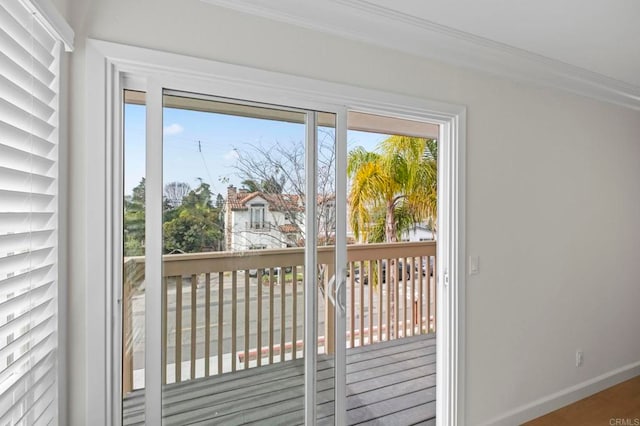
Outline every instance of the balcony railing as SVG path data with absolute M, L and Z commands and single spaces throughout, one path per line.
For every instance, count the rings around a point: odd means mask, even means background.
M 277 224 L 271 222 L 265 221 L 260 222 L 245 222 L 244 230 L 264 232 L 269 232 L 267 231 L 275 230 L 278 228 Z
M 162 335 L 163 383 L 173 383 L 303 357 L 304 301 L 304 248 L 288 248 L 240 252 L 213 252 L 164 256 L 162 315 Z M 354 347 L 435 331 L 435 266 L 436 242 L 348 245 L 347 314 L 347 347 Z M 144 314 L 144 257 L 126 258 L 123 306 L 123 394 L 143 386 Z M 319 351 L 333 353 L 333 308 L 325 293 L 326 284 L 334 272 L 334 248 L 330 246 L 318 247 L 318 274 L 314 278 L 319 294 Z

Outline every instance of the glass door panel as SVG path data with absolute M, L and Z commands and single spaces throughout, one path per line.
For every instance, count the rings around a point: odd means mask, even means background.
M 304 371 L 305 209 L 306 203 L 305 130 L 307 112 L 165 91 L 163 98 L 163 281 L 162 336 L 163 376 L 162 411 L 164 424 L 202 423 L 207 424 L 277 423 L 284 424 L 302 423 L 304 416 Z
M 317 424 L 342 424 L 343 415 L 336 415 L 336 407 L 344 407 L 344 376 L 345 326 L 339 303 L 346 260 L 346 151 L 339 148 L 336 125 L 339 115 L 162 90 L 153 80 L 144 94 L 131 92 L 125 98 L 125 137 L 124 264 L 123 294 L 127 311 L 123 311 L 123 425 L 144 422 L 158 424 Z M 137 122 L 140 136 L 131 136 Z

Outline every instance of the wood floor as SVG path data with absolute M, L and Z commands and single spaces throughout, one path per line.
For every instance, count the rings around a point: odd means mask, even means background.
M 595 426 L 633 426 L 640 425 L 640 376 L 638 376 L 565 407 L 527 423 L 523 426 L 562 426 L 566 425 Z
M 406 338 L 348 350 L 347 355 L 347 422 L 351 425 L 412 425 L 416 424 L 435 425 L 435 348 L 435 336 L 431 334 Z M 304 364 L 302 359 L 169 385 L 163 388 L 163 425 L 206 425 L 217 424 L 232 425 L 249 424 L 272 425 L 295 425 L 304 423 L 303 412 Z M 317 399 L 318 424 L 323 425 L 333 424 L 334 389 L 333 384 L 333 359 L 319 356 L 318 366 Z M 144 423 L 144 390 L 132 392 L 123 402 L 123 425 L 138 425 Z

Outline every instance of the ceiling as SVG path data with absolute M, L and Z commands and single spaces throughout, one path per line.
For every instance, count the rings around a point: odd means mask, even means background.
M 371 0 L 370 3 L 427 20 L 567 63 L 629 83 L 640 86 L 640 0 L 629 0 L 585 1 L 581 0 L 549 0 L 527 1 L 499 0 L 465 1 L 430 0 Z
M 210 3 L 301 26 L 375 44 L 450 63 L 558 88 L 634 108 L 640 110 L 640 0 L 585 1 L 581 0 L 539 0 L 534 2 L 507 0 L 401 0 L 269 0 L 202 0 Z

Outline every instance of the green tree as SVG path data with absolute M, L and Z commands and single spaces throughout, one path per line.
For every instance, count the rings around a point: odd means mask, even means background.
M 392 136 L 382 141 L 379 147 L 379 152 L 371 152 L 359 147 L 349 153 L 347 170 L 351 183 L 349 202 L 351 226 L 356 236 L 366 241 L 380 239 L 379 225 L 376 236 L 376 222 L 384 221 L 384 241 L 389 242 L 398 241 L 399 234 L 410 226 L 423 221 L 435 222 L 437 214 L 437 164 L 438 148 L 435 140 L 403 136 Z
M 164 235 L 164 250 L 168 253 L 179 251 L 187 253 L 200 252 L 215 249 L 220 249 L 219 244 L 222 239 L 222 235 L 217 218 L 218 218 L 217 212 L 213 210 L 197 210 L 185 208 L 180 210 L 179 214 L 175 218 L 170 221 L 165 223 L 163 227 Z
M 125 197 L 124 204 L 124 256 L 135 256 L 144 255 L 145 227 L 145 180 L 143 177 L 139 184 L 133 189 L 132 194 Z
M 251 179 L 246 179 L 241 182 L 242 186 L 242 189 L 247 191 L 248 192 L 252 193 L 253 192 L 259 192 L 260 190 L 260 185 L 255 180 Z
M 200 185 L 196 189 L 189 191 L 187 195 L 183 197 L 181 206 L 196 209 L 213 209 L 212 198 L 212 193 L 210 189 L 210 185 L 206 183 L 200 178 L 198 178 Z
M 386 241 L 386 236 L 385 232 L 386 226 L 386 222 L 385 209 L 380 208 L 373 210 L 372 218 L 367 235 L 367 241 L 373 243 L 381 243 Z M 396 208 L 394 213 L 397 231 L 399 235 L 405 230 L 407 230 L 416 225 L 414 219 L 409 212 L 404 206 Z
M 223 238 L 222 227 L 219 208 L 213 206 L 210 185 L 200 180 L 200 185 L 195 189 L 188 192 L 182 199 L 182 203 L 176 208 L 165 211 L 163 228 L 164 234 L 164 250 L 168 253 L 179 251 L 187 253 L 200 252 L 210 250 L 221 250 Z
M 283 192 L 283 188 L 285 184 L 285 176 L 275 176 L 271 175 L 259 181 L 252 179 L 246 179 L 241 182 L 244 188 L 249 192 L 260 192 L 272 194 L 280 194 Z

